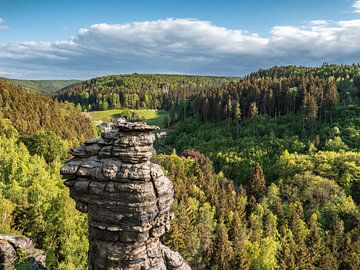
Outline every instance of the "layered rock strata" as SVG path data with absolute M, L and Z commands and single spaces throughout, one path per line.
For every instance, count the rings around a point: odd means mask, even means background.
M 114 131 L 103 133 L 100 140 L 92 139 L 81 146 L 72 150 L 73 159 L 69 160 L 61 169 L 61 173 L 66 180 L 64 184 L 70 188 L 70 195 L 76 202 L 76 208 L 80 211 L 88 214 L 89 236 L 90 247 L 89 254 L 89 270 L 117 270 L 128 269 L 132 270 L 163 269 L 190 269 L 178 252 L 172 251 L 161 244 L 159 238 L 169 229 L 172 216 L 170 210 L 173 200 L 173 185 L 164 175 L 160 167 L 150 161 L 153 151 L 153 142 L 154 138 L 152 131 L 159 128 L 141 123 L 114 123 Z

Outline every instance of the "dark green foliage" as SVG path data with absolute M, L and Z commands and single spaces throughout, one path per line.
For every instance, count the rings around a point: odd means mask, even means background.
M 182 104 L 181 101 L 187 97 L 200 90 L 209 87 L 217 87 L 234 79 L 232 78 L 180 75 L 163 75 L 141 74 L 132 74 L 130 75 L 114 75 L 96 78 L 73 85 L 69 86 L 58 92 L 56 96 L 61 100 L 71 101 L 75 104 L 80 104 L 84 111 L 98 110 L 117 109 L 123 108 L 132 109 L 161 109 L 170 110 L 172 104 L 177 104 L 179 110 L 183 115 L 187 114 L 186 109 L 187 103 Z
M 29 80 L 9 79 L 5 79 L 7 80 L 14 84 L 21 86 L 29 90 L 42 92 L 47 93 L 49 93 L 57 91 L 68 86 L 80 82 L 77 80 Z
M 259 78 L 270 77 L 274 78 L 287 77 L 297 77 L 310 76 L 324 78 L 335 82 L 340 90 L 340 95 L 344 101 L 352 101 L 359 100 L 360 82 L 360 65 L 334 65 L 325 64 L 320 67 L 288 66 L 276 66 L 272 68 L 265 70 L 260 70 L 257 72 L 248 75 L 253 78 Z
M 58 136 L 52 132 L 46 133 L 40 133 L 36 134 L 29 139 L 25 141 L 25 145 L 26 145 L 31 155 L 35 155 L 35 154 L 43 156 L 47 162 L 51 162 L 58 158 L 62 160 L 66 157 L 66 147 L 62 139 Z

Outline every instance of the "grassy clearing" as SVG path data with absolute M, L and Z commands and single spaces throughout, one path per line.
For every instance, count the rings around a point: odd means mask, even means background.
M 164 121 L 169 112 L 164 111 L 150 110 L 131 110 L 129 111 L 134 112 L 141 117 L 145 118 L 145 119 L 148 124 L 155 125 L 162 127 L 164 126 Z M 118 118 L 122 114 L 123 110 L 108 110 L 104 111 L 96 111 L 90 112 L 88 113 L 90 117 L 93 122 L 98 121 L 108 121 L 108 122 Z

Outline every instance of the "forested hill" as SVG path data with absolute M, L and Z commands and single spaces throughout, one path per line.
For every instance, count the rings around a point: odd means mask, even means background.
M 0 119 L 3 123 L 5 120 L 9 121 L 21 136 L 28 137 L 40 132 L 52 132 L 64 139 L 71 140 L 84 140 L 94 135 L 91 125 L 90 120 L 81 113 L 76 110 L 73 104 L 69 103 L 62 103 L 56 100 L 38 93 L 27 90 L 17 85 L 11 83 L 6 80 L 0 80 Z
M 14 79 L 0 78 L 0 79 L 7 80 L 14 84 L 21 86 L 29 90 L 42 92 L 45 93 L 51 93 L 59 90 L 68 86 L 80 82 L 77 80 L 26 80 Z
M 175 209 L 176 218 L 168 241 L 197 269 L 280 269 L 284 270 L 307 269 L 360 270 L 360 99 L 359 66 L 324 65 L 318 68 L 294 67 L 276 67 L 254 73 L 236 82 L 225 84 L 218 88 L 204 89 L 182 101 L 173 103 L 170 112 L 170 129 L 164 146 L 172 145 L 178 153 L 195 158 L 200 168 L 192 168 L 196 173 L 186 174 L 188 167 L 173 155 L 164 165 L 174 181 L 177 198 Z M 205 164 L 202 154 L 213 162 Z
M 360 64 L 346 65 L 324 64 L 319 67 L 290 66 L 276 66 L 272 68 L 268 69 L 262 69 L 254 73 L 252 73 L 247 77 L 256 78 L 262 78 L 266 77 L 277 78 L 286 77 L 284 78 L 295 77 L 316 77 L 325 79 L 330 81 L 336 83 L 338 90 L 342 97 L 348 99 L 351 103 L 351 99 L 355 98 L 360 99 Z
M 45 251 L 46 255 L 46 266 L 50 269 L 77 270 L 86 268 L 87 245 L 86 222 L 85 218 L 76 211 L 75 207 L 69 197 L 59 173 L 61 162 L 67 158 L 67 154 L 71 146 L 78 145 L 84 140 L 94 136 L 90 120 L 82 113 L 76 110 L 74 105 L 70 103 L 62 103 L 38 92 L 29 90 L 5 80 L 0 80 L 0 234 L 6 234 L 23 235 L 31 238 L 36 247 Z M 27 255 L 21 255 L 14 264 L 14 269 L 32 269 L 24 259 Z M 0 269 L 1 267 L 3 254 L 0 254 Z
M 115 109 L 123 108 L 132 109 L 169 109 L 172 103 L 182 100 L 191 95 L 201 90 L 220 86 L 230 81 L 236 80 L 239 78 L 227 77 L 195 76 L 185 75 L 136 74 L 130 74 L 128 75 L 113 75 L 96 78 L 66 87 L 57 93 L 56 96 L 59 100 L 65 101 L 70 101 L 81 106 L 84 111 Z
M 194 269 L 229 270 L 279 270 L 318 269 L 359 270 L 360 264 L 360 91 L 358 66 L 325 65 L 318 68 L 294 67 L 278 67 L 259 71 L 243 78 L 227 78 L 161 75 L 122 75 L 97 78 L 68 87 L 57 94 L 60 99 L 74 103 L 63 103 L 24 89 L 4 81 L 0 81 L 0 232 L 22 234 L 32 239 L 38 248 L 45 250 L 49 269 L 70 270 L 87 270 L 87 219 L 76 211 L 59 175 L 60 163 L 65 157 L 69 146 L 91 135 L 90 121 L 78 111 L 118 108 L 161 108 L 168 111 L 167 137 L 156 145 L 165 153 L 154 156 L 154 161 L 162 166 L 174 185 L 175 199 L 172 209 L 175 215 L 170 231 L 164 236 L 164 243 L 181 254 Z
M 307 114 L 307 117 L 323 119 L 325 117 L 331 117 L 331 112 L 337 104 L 344 103 L 348 104 L 359 103 L 360 97 L 360 65 L 324 65 L 316 68 L 291 66 L 275 67 L 253 73 L 235 82 L 225 84 L 218 88 L 204 89 L 193 95 L 185 111 L 177 105 L 180 110 L 191 114 L 198 113 L 203 119 L 212 120 L 218 120 L 250 117 L 255 114 L 263 115 L 276 116 L 291 113 L 298 113 Z
M 152 75 L 148 74 L 114 75 L 96 78 L 65 87 L 54 95 L 60 100 L 72 102 L 84 111 L 116 109 L 157 109 L 172 110 L 174 115 L 185 117 L 197 113 L 204 119 L 211 120 L 220 120 L 235 117 L 235 109 L 242 118 L 258 111 L 260 115 L 266 114 L 271 116 L 296 112 L 310 113 L 312 107 L 318 110 L 317 117 L 331 117 L 328 110 L 338 102 L 345 102 L 350 103 L 358 101 L 360 96 L 360 65 L 325 65 L 316 68 L 291 66 L 276 67 L 252 73 L 242 78 L 175 75 Z M 209 116 L 205 114 L 210 107 Z
M 324 78 L 331 78 L 337 80 L 352 79 L 359 80 L 360 74 L 360 64 L 347 65 L 323 64 L 322 66 L 318 67 L 294 66 L 295 65 L 283 66 L 275 66 L 271 68 L 267 69 L 261 69 L 258 71 L 250 74 L 251 77 L 294 77 L 298 76 L 311 75 Z

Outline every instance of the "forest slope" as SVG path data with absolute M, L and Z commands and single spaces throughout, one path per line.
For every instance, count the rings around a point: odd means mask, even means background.
M 203 88 L 216 87 L 221 85 L 229 81 L 235 80 L 237 78 L 225 77 L 195 76 L 185 75 L 137 74 L 129 75 L 112 75 L 96 78 L 67 87 L 58 92 L 56 96 L 59 100 L 72 102 L 81 106 L 84 111 L 115 109 L 168 109 L 174 101 L 181 100 L 187 96 Z
M 165 152 L 154 157 L 154 161 L 162 166 L 175 187 L 174 218 L 171 231 L 164 236 L 166 244 L 181 253 L 194 269 L 233 270 L 279 269 L 283 270 L 308 269 L 360 269 L 360 104 L 359 66 L 324 65 L 318 68 L 294 67 L 278 67 L 253 73 L 243 78 L 212 78 L 179 76 L 172 78 L 176 82 L 163 85 L 154 79 L 164 75 L 130 75 L 122 81 L 116 76 L 98 78 L 59 93 L 59 99 L 75 102 L 72 104 L 57 104 L 62 109 L 70 107 L 67 117 L 75 116 L 71 123 L 80 125 L 88 123 L 77 110 L 96 110 L 118 106 L 122 109 L 154 107 L 164 109 L 168 113 L 166 123 L 171 129 L 165 141 L 159 141 L 157 146 Z M 8 90 L 15 91 L 13 86 L 5 86 L 1 111 L 6 114 L 5 124 L 11 121 L 16 129 L 3 128 L 1 132 L 0 151 L 2 181 L 0 186 L 1 198 L 0 216 L 4 218 L 0 230 L 19 233 L 31 237 L 38 246 L 47 252 L 49 269 L 86 269 L 86 219 L 76 212 L 64 189 L 58 172 L 62 157 L 57 154 L 67 144 L 59 144 L 59 139 L 70 138 L 81 141 L 83 133 L 76 129 L 70 132 L 49 124 L 37 127 L 57 133 L 33 136 L 34 130 L 27 126 L 26 109 L 18 108 L 24 99 L 35 100 L 23 92 L 11 97 Z M 33 119 L 41 119 L 49 113 L 38 108 L 34 100 L 35 115 Z M 42 106 L 47 103 L 40 96 L 36 96 Z M 22 136 L 33 138 L 24 145 Z M 55 155 L 46 156 L 50 148 Z M 167 150 L 174 147 L 172 154 Z
M 46 93 L 51 93 L 59 90 L 68 86 L 79 82 L 79 80 L 24 80 L 16 79 L 0 78 L 1 79 L 7 80 L 14 84 L 21 86 L 29 90 L 36 91 L 38 91 Z

